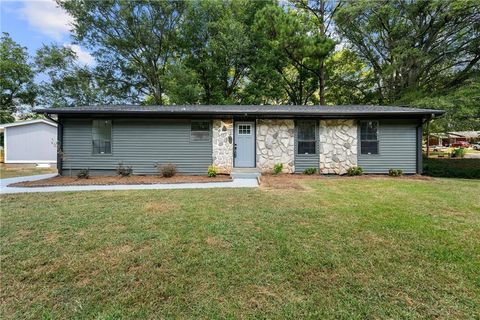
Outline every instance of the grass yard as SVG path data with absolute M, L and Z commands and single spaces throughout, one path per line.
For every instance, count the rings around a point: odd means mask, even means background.
M 325 318 L 358 319 L 401 318 L 470 319 L 480 317 L 480 180 L 431 179 L 425 180 L 382 178 L 318 178 L 298 181 L 303 188 L 277 190 L 267 189 L 231 189 L 112 192 L 88 192 L 14 195 L 3 196 L 1 219 L 1 318 L 107 319 L 148 318 Z
M 36 168 L 35 165 L 18 165 L 6 164 L 2 163 L 0 166 L 0 179 L 10 178 L 17 177 L 28 176 L 41 174 L 56 173 L 57 171 L 55 167 L 49 168 Z

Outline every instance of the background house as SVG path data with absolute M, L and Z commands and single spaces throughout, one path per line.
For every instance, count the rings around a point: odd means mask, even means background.
M 24 121 L 0 125 L 0 131 L 4 131 L 4 163 L 25 163 L 48 164 L 52 164 L 57 162 L 57 153 L 56 149 L 57 135 L 57 124 L 43 119 Z
M 471 143 L 476 143 L 480 142 L 480 131 L 451 131 L 453 132 L 441 133 L 433 133 L 430 135 L 429 144 L 433 146 L 438 145 L 442 145 L 446 146 L 456 142 L 465 141 Z

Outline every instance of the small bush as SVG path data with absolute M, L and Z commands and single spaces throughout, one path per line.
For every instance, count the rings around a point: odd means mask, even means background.
M 398 177 L 403 175 L 403 170 L 399 169 L 389 169 L 388 175 L 394 177 Z
M 168 178 L 169 177 L 173 177 L 176 173 L 176 165 L 171 163 L 167 163 L 162 165 L 158 164 L 156 166 L 160 173 L 162 177 Z
M 88 179 L 90 177 L 89 170 L 90 169 L 81 169 L 77 174 L 77 178 L 82 179 Z
M 464 158 L 464 157 L 467 152 L 468 151 L 464 148 L 457 148 L 455 149 L 454 149 L 452 153 L 452 157 Z
M 123 177 L 127 177 L 133 174 L 133 170 L 131 166 L 124 166 L 122 162 L 120 162 L 117 167 L 116 171 L 117 175 L 119 175 Z
M 358 176 L 363 174 L 363 169 L 361 167 L 357 166 L 355 167 L 350 167 L 347 171 L 347 175 L 352 176 Z
M 283 169 L 283 165 L 282 163 L 278 163 L 274 165 L 273 173 L 276 175 L 277 174 L 281 173 Z
M 208 168 L 208 177 L 215 177 L 217 176 L 217 172 L 216 168 L 212 165 L 211 164 Z
M 317 168 L 310 167 L 312 168 L 307 168 L 302 172 L 307 175 L 312 175 L 317 173 Z

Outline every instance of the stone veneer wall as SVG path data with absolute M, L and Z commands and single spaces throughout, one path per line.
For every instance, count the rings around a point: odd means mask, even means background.
M 319 133 L 320 145 L 320 173 L 325 174 L 345 174 L 350 167 L 357 166 L 357 126 L 355 120 L 321 120 L 320 123 Z
M 216 167 L 219 173 L 231 173 L 233 166 L 233 119 L 227 119 L 219 120 L 215 119 L 217 120 L 213 120 L 212 133 L 212 149 L 213 166 Z
M 257 168 L 259 168 L 261 172 L 272 172 L 275 164 L 279 163 L 283 163 L 283 172 L 288 173 L 294 173 L 294 120 L 274 120 L 258 119 L 256 127 L 256 140 Z

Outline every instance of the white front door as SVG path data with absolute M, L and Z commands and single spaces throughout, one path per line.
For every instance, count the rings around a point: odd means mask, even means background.
M 235 158 L 235 167 L 255 167 L 255 122 L 235 122 L 235 150 L 234 154 Z

